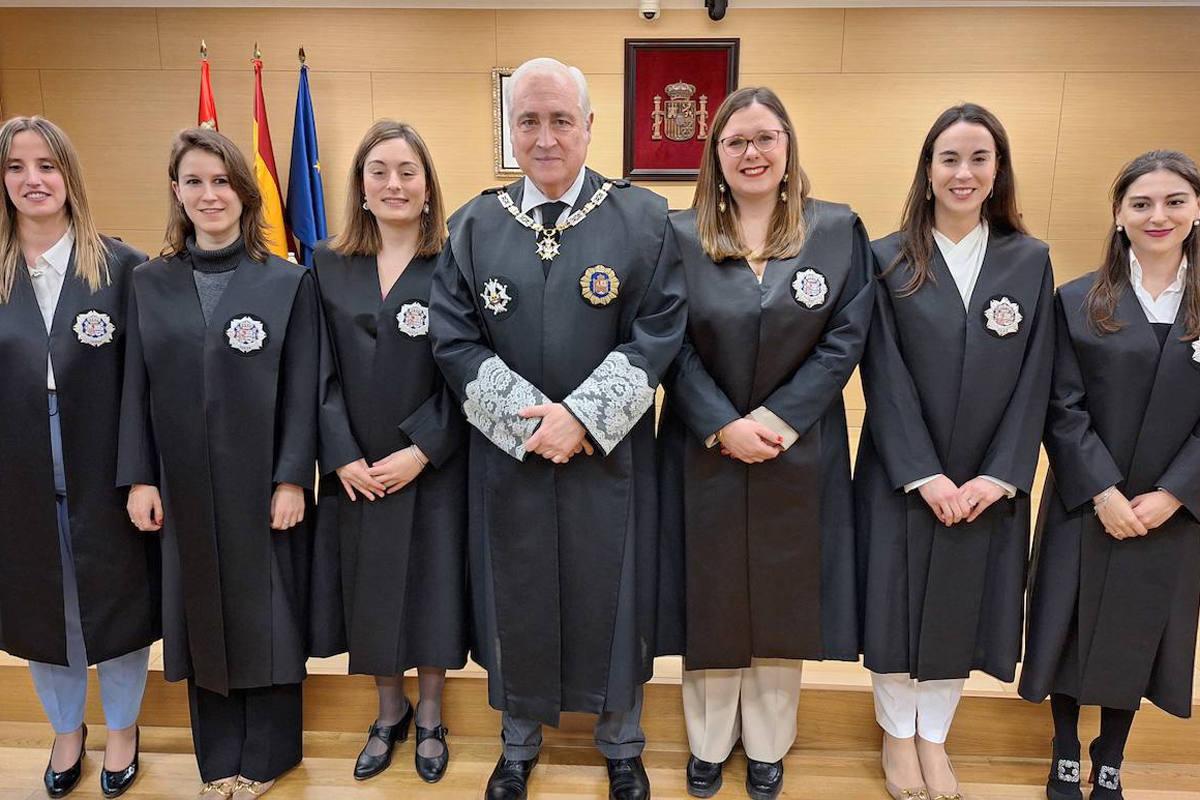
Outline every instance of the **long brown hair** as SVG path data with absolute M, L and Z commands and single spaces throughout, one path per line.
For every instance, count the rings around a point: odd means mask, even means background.
M 0 168 L 7 163 L 15 136 L 27 130 L 40 135 L 46 143 L 56 167 L 63 176 L 66 193 L 65 211 L 74 230 L 74 253 L 75 273 L 94 293 L 109 282 L 107 265 L 108 249 L 98 231 L 88 203 L 78 155 L 64 131 L 52 122 L 39 116 L 22 116 L 10 119 L 0 127 Z M 7 303 L 11 295 L 18 269 L 25 263 L 18 236 L 18 212 L 6 190 L 0 208 L 0 304 Z
M 905 262 L 911 271 L 910 279 L 899 292 L 902 297 L 918 291 L 926 280 L 936 280 L 932 267 L 935 245 L 933 234 L 935 201 L 931 198 L 932 188 L 928 173 L 933 161 L 933 148 L 938 137 L 950 127 L 960 122 L 981 125 L 991 134 L 996 147 L 997 170 L 991 196 L 982 204 L 981 215 L 993 233 L 1027 232 L 1017 206 L 1015 178 L 1009 138 L 1001 122 L 992 112 L 977 104 L 965 103 L 947 109 L 939 115 L 925 137 L 903 210 L 900 230 L 902 234 L 901 249 L 887 271 Z
M 428 196 L 429 212 L 420 214 L 420 228 L 416 256 L 429 257 L 440 253 L 447 238 L 446 223 L 442 192 L 429 149 L 414 127 L 406 123 L 385 119 L 376 122 L 369 128 L 356 149 L 349 175 L 344 229 L 329 242 L 332 249 L 342 255 L 377 255 L 383 245 L 378 224 L 373 214 L 363 207 L 365 193 L 363 179 L 363 172 L 369 152 L 380 143 L 394 139 L 403 139 L 413 150 L 422 164 Z
M 693 200 L 698 238 L 706 254 L 716 263 L 731 258 L 744 258 L 752 255 L 741 238 L 737 220 L 737 204 L 731 192 L 722 193 L 719 188 L 724 185 L 717 148 L 720 135 L 733 114 L 756 103 L 764 106 L 779 119 L 786 133 L 787 158 L 784 187 L 788 190 L 788 201 L 777 203 L 768 228 L 765 246 L 757 256 L 761 258 L 791 258 L 799 253 L 805 240 L 806 230 L 803 206 L 810 194 L 810 181 L 800 165 L 794 127 L 781 101 L 774 91 L 766 87 L 745 87 L 729 95 L 717 110 L 704 145 L 702 159 Z M 723 195 L 726 205 L 726 212 L 719 211 Z
M 249 165 L 239 148 L 228 138 L 215 130 L 198 127 L 182 130 L 173 141 L 167 173 L 171 183 L 179 183 L 179 164 L 184 155 L 193 150 L 200 150 L 219 158 L 225 167 L 229 182 L 243 206 L 240 221 L 240 233 L 247 253 L 254 261 L 265 262 L 270 252 L 266 238 L 262 196 Z M 170 208 L 164 247 L 160 254 L 164 256 L 173 256 L 185 253 L 187 237 L 195 235 L 195 227 L 169 186 Z
M 1196 194 L 1200 196 L 1200 170 L 1192 159 L 1180 151 L 1154 150 L 1139 155 L 1122 168 L 1110 189 L 1113 219 L 1106 243 L 1104 260 L 1086 297 L 1085 304 L 1090 326 L 1099 334 L 1115 333 L 1125 326 L 1115 318 L 1116 307 L 1122 294 L 1130 284 L 1129 240 L 1126 233 L 1117 229 L 1116 215 L 1131 185 L 1140 177 L 1159 170 L 1166 170 L 1185 180 Z M 1195 225 L 1183 242 L 1183 252 L 1188 264 L 1181 310 L 1185 315 L 1185 341 L 1200 338 L 1200 278 L 1197 271 L 1200 266 L 1200 238 Z

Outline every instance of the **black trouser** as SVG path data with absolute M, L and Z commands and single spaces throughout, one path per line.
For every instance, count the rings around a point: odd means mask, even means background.
M 264 782 L 273 780 L 300 763 L 302 756 L 302 683 L 279 685 L 260 688 L 231 690 L 228 697 L 197 687 L 190 678 L 188 683 L 191 724 L 195 752 L 202 781 L 208 782 L 239 775 L 250 780 Z

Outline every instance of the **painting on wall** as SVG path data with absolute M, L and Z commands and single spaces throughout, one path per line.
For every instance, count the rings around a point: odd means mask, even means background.
M 515 68 L 497 67 L 492 70 L 493 114 L 494 171 L 497 178 L 514 178 L 523 176 L 512 149 L 509 119 L 505 96 L 505 84 L 510 78 Z

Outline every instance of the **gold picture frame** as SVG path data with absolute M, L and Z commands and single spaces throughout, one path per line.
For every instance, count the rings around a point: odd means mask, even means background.
M 505 106 L 504 84 L 511 76 L 515 68 L 507 67 L 497 67 L 492 69 L 493 141 L 494 171 L 497 178 L 518 178 L 524 175 L 518 164 L 512 151 L 507 110 Z

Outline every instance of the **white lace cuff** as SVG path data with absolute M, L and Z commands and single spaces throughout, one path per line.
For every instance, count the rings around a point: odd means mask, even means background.
M 624 353 L 612 351 L 601 363 L 563 402 L 584 426 L 591 437 L 606 455 L 612 451 L 654 403 L 655 389 L 650 385 L 646 372 L 630 363 Z
M 463 404 L 463 412 L 466 419 L 500 449 L 519 461 L 523 461 L 525 454 L 524 443 L 534 432 L 539 422 L 537 418 L 523 419 L 516 414 L 525 407 L 547 403 L 549 399 L 527 380 L 513 371 L 496 355 L 482 362 L 475 377 L 465 387 L 466 400 Z

